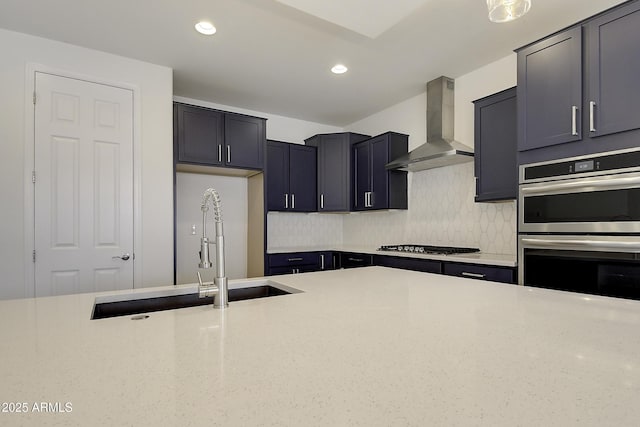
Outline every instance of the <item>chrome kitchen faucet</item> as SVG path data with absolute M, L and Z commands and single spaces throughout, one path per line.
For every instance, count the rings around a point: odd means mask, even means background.
M 209 255 L 209 246 L 211 243 L 208 238 L 206 232 L 206 216 L 209 209 L 209 201 L 213 207 L 214 219 L 216 230 L 216 274 L 213 282 L 208 284 L 203 283 L 200 272 L 197 272 L 199 284 L 199 298 L 214 296 L 213 307 L 222 309 L 228 307 L 228 290 L 227 279 L 225 275 L 225 260 L 224 245 L 223 226 L 220 197 L 217 191 L 213 188 L 209 188 L 204 192 L 201 205 L 201 210 L 203 214 L 203 232 L 201 240 L 200 259 L 199 268 L 212 268 L 212 265 Z

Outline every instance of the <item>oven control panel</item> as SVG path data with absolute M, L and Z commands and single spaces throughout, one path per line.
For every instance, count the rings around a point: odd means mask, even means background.
M 521 166 L 521 182 L 526 182 L 534 180 L 549 179 L 558 179 L 564 176 L 580 174 L 587 174 L 599 172 L 625 172 L 634 169 L 640 170 L 640 150 L 618 152 L 602 153 L 597 155 L 566 159 Z

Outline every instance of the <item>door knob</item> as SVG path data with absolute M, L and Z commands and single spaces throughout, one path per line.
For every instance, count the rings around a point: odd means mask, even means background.
M 130 259 L 130 254 L 127 253 L 121 256 L 113 256 L 112 259 L 120 259 L 124 261 L 126 261 Z

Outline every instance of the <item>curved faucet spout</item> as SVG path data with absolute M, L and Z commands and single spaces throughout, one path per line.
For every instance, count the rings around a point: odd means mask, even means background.
M 210 241 L 206 233 L 206 216 L 209 209 L 209 202 L 213 205 L 214 218 L 216 233 L 215 243 L 216 247 L 216 275 L 212 284 L 204 284 L 198 271 L 199 289 L 199 295 L 201 298 L 214 295 L 214 308 L 223 308 L 228 307 L 228 294 L 227 279 L 225 275 L 225 258 L 224 247 L 223 224 L 221 210 L 221 201 L 218 193 L 214 188 L 209 188 L 204 192 L 201 205 L 201 210 L 203 214 L 203 232 L 201 240 L 200 259 L 199 268 L 211 268 L 212 266 L 209 255 L 209 249 Z

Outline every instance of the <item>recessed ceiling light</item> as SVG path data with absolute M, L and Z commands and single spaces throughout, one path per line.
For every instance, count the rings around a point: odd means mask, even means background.
M 201 21 L 196 24 L 195 25 L 195 29 L 200 33 L 206 35 L 211 35 L 215 34 L 217 30 L 216 29 L 210 22 L 206 21 Z
M 347 72 L 348 70 L 348 69 L 345 65 L 339 64 L 337 64 L 331 68 L 331 71 L 336 74 L 342 74 Z

